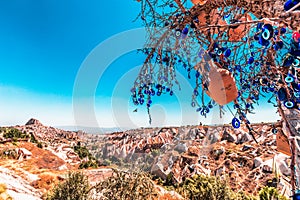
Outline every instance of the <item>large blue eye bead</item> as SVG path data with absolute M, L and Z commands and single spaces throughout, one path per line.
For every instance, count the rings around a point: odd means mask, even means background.
M 285 82 L 288 83 L 294 82 L 294 77 L 290 75 L 287 75 L 286 79 L 285 77 Z
M 294 92 L 294 96 L 297 98 L 300 98 L 300 92 Z
M 262 29 L 262 37 L 264 40 L 268 40 L 272 38 L 270 37 L 273 37 L 274 30 L 272 26 L 269 24 L 265 24 Z
M 296 60 L 295 58 L 292 64 L 294 67 L 299 68 L 300 66 L 300 60 L 297 56 Z
M 292 101 L 285 101 L 284 104 L 285 107 L 289 109 L 293 108 L 295 105 L 296 104 Z
M 284 88 L 280 88 L 277 93 L 278 98 L 280 101 L 284 101 L 287 100 L 287 94 L 285 89 Z
M 240 122 L 237 118 L 233 118 L 232 121 L 232 126 L 235 128 L 239 128 L 240 126 Z

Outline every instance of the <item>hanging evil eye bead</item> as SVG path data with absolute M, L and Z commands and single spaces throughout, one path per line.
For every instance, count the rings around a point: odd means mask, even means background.
M 278 132 L 276 128 L 273 128 L 272 131 L 273 134 L 277 134 L 277 132 Z
M 240 122 L 237 118 L 233 118 L 232 122 L 232 126 L 237 129 L 238 128 L 240 127 Z
M 289 109 L 293 108 L 295 105 L 296 104 L 292 101 L 285 101 L 284 104 L 285 107 Z
M 283 64 L 284 67 L 288 67 L 292 65 L 293 64 L 294 64 L 295 59 L 289 54 L 287 54 L 284 59 Z M 295 63 L 297 66 L 297 61 Z M 296 67 L 295 64 L 294 66 Z
M 263 38 L 261 35 L 259 38 L 259 44 L 260 44 L 267 47 L 270 43 L 268 40 L 263 39 Z M 264 51 L 263 52 L 264 54 Z
M 219 49 L 217 46 L 215 49 L 214 47 L 214 52 L 217 53 L 218 53 Z
M 229 48 L 225 50 L 227 51 L 224 52 L 224 56 L 227 57 L 229 57 L 231 54 L 231 50 Z
M 186 38 L 187 34 L 188 35 L 189 30 L 186 26 L 182 31 L 182 39 Z
M 281 41 L 277 42 L 273 45 L 274 50 L 277 51 L 278 51 L 278 50 L 283 48 L 283 42 Z
M 300 68 L 300 57 L 298 57 L 295 59 L 294 60 L 292 64 L 294 67 L 299 68 Z
M 294 77 L 291 75 L 287 75 L 285 79 L 286 84 L 287 83 L 291 83 L 294 82 Z
M 280 30 L 280 32 L 281 34 L 285 34 L 286 32 L 286 28 L 282 27 Z
M 299 0 L 289 0 L 285 2 L 284 7 L 285 11 L 288 11 L 289 10 L 299 3 Z M 296 8 L 297 11 L 299 8 Z
M 294 92 L 294 95 L 296 98 L 300 98 L 300 92 L 298 91 L 299 92 Z
M 222 55 L 223 52 L 222 49 L 220 49 L 217 51 L 217 55 L 220 55 L 218 56 Z
M 254 62 L 254 58 L 252 57 L 250 57 L 248 61 L 248 64 L 252 64 Z
M 178 39 L 181 35 L 181 30 L 180 29 L 176 29 L 175 31 L 175 35 Z
M 274 31 L 272 25 L 268 24 L 265 24 L 262 29 L 262 37 L 264 40 L 268 40 L 272 38 L 271 37 L 273 36 Z
M 193 101 L 191 104 L 192 107 L 195 107 L 196 105 L 195 101 L 194 103 Z
M 287 100 L 287 94 L 285 88 L 284 89 L 283 87 L 279 89 L 277 93 L 278 98 L 280 101 L 284 101 Z

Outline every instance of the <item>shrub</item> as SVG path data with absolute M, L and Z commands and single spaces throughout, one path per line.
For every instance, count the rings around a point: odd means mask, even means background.
M 289 199 L 285 197 L 281 195 L 280 195 L 277 189 L 273 187 L 271 187 L 265 186 L 267 187 L 262 188 L 259 193 L 259 200 L 287 200 Z
M 86 176 L 79 172 L 69 172 L 68 177 L 64 182 L 59 184 L 53 189 L 52 194 L 48 195 L 47 200 L 84 200 L 88 199 L 89 187 L 89 185 L 88 180 Z
M 96 162 L 92 160 L 88 160 L 87 162 L 83 162 L 79 165 L 79 169 L 86 169 L 92 167 L 93 168 L 97 168 L 98 166 Z
M 79 146 L 81 145 L 77 145 L 75 146 L 74 147 L 74 151 L 77 153 L 80 158 L 81 159 L 82 159 L 91 155 L 89 152 L 89 150 L 85 147 Z
M 6 185 L 1 183 L 0 186 L 0 200 L 12 200 L 12 197 L 9 196 L 6 191 L 7 190 Z
M 38 142 L 37 145 L 38 148 L 43 148 L 43 146 L 41 142 Z
M 103 197 L 110 200 L 144 200 L 153 199 L 157 196 L 154 185 L 150 178 L 145 173 L 127 172 L 114 170 L 114 175 L 94 186 L 95 192 L 102 194 Z
M 7 129 L 4 130 L 3 128 L 1 131 L 4 131 L 3 137 L 6 138 L 10 138 L 14 140 L 12 141 L 17 141 L 17 139 L 24 139 L 29 138 L 29 135 L 26 134 L 26 132 L 23 132 L 15 128 L 11 128 Z
M 5 149 L 1 151 L 0 154 L 0 158 L 16 159 L 18 158 L 18 157 L 17 153 L 15 149 Z
M 227 183 L 219 178 L 206 176 L 202 175 L 195 175 L 191 178 L 187 178 L 184 182 L 180 184 L 179 188 L 177 188 L 178 193 L 182 195 L 184 197 L 191 200 L 202 200 L 206 199 L 221 200 L 229 200 L 233 199 L 233 194 Z

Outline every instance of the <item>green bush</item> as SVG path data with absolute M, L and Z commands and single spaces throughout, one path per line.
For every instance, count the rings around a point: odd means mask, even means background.
M 98 194 L 103 194 L 104 199 L 115 200 L 143 200 L 154 199 L 157 195 L 155 188 L 153 183 L 147 174 L 143 173 L 127 172 L 114 170 L 114 175 L 94 186 L 93 189 L 95 189 Z
M 262 188 L 259 193 L 259 200 L 287 200 L 289 199 L 284 196 L 280 195 L 277 189 L 273 187 L 269 187 L 267 186 L 263 188 Z
M 90 160 L 86 162 L 82 162 L 79 166 L 79 169 L 86 169 L 90 167 L 95 168 L 99 167 L 98 166 L 96 162 L 92 160 Z
M 88 192 L 89 194 L 89 185 L 88 180 L 86 176 L 79 172 L 69 172 L 67 179 L 62 183 L 59 184 L 53 189 L 52 194 L 47 195 L 47 200 L 85 200 L 89 199 Z
M 85 147 L 79 145 L 75 145 L 77 146 L 74 146 L 74 151 L 77 153 L 80 158 L 81 159 L 85 158 L 91 155 L 89 152 L 89 150 Z
M 194 200 L 204 200 L 208 199 L 215 200 L 230 200 L 234 198 L 232 192 L 227 183 L 219 178 L 206 176 L 202 175 L 195 175 L 191 178 L 187 178 L 184 182 L 180 184 L 179 188 L 176 189 L 179 194 L 180 194 L 187 199 Z
M 43 146 L 41 142 L 38 142 L 37 145 L 38 148 L 43 148 Z
M 4 132 L 3 137 L 6 138 L 10 138 L 14 140 L 12 141 L 17 141 L 19 139 L 24 139 L 29 138 L 29 135 L 26 134 L 26 132 L 23 132 L 15 128 L 11 128 L 7 129 L 1 129 L 2 132 Z

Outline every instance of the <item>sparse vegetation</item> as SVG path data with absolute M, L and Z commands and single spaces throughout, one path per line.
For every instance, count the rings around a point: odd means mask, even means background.
M 82 146 L 79 144 L 73 147 L 75 152 L 77 153 L 80 159 L 87 158 L 85 157 L 91 156 L 90 152 L 89 151 L 85 146 Z
M 88 198 L 89 188 L 89 184 L 88 180 L 86 176 L 79 172 L 69 172 L 68 177 L 63 183 L 59 183 L 54 189 L 51 194 L 48 195 L 47 200 L 87 200 Z
M 269 187 L 267 186 L 263 188 L 262 188 L 259 193 L 259 200 L 287 200 L 289 199 L 284 196 L 280 195 L 277 189 L 273 187 Z
M 18 157 L 17 153 L 15 149 L 5 149 L 1 151 L 0 154 L 0 158 L 3 159 L 3 158 L 8 159 L 17 159 Z
M 0 131 L 1 132 L 3 133 L 3 137 L 7 139 L 9 138 L 13 140 L 15 142 L 19 140 L 17 139 L 27 139 L 31 137 L 25 132 L 23 132 L 15 128 L 1 128 Z
M 89 161 L 84 162 L 86 161 L 82 162 L 79 166 L 79 169 L 86 169 L 91 167 L 92 168 L 97 168 L 98 166 L 95 160 L 87 160 Z
M 12 198 L 6 193 L 7 187 L 6 189 L 6 185 L 1 183 L 0 186 L 0 200 L 12 200 Z
M 115 170 L 114 175 L 106 180 L 101 182 L 96 185 L 93 189 L 95 189 L 97 193 L 101 193 L 104 199 L 115 200 L 142 200 L 155 199 L 156 195 L 154 184 L 146 173 L 139 173 L 119 171 Z

